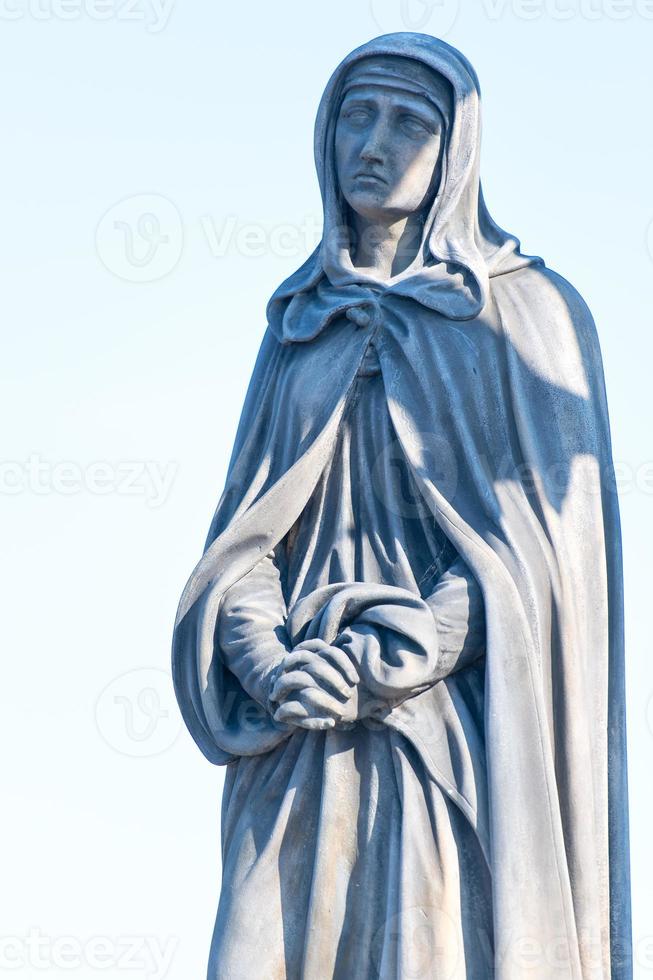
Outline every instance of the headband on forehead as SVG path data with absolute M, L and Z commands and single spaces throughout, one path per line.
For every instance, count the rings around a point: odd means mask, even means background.
M 452 93 L 450 84 L 440 75 L 422 63 L 407 57 L 390 55 L 365 58 L 355 63 L 349 70 L 345 78 L 341 93 L 343 97 L 352 87 L 368 84 L 382 85 L 407 91 L 425 98 L 435 106 L 444 117 L 445 123 L 449 124 L 451 117 Z

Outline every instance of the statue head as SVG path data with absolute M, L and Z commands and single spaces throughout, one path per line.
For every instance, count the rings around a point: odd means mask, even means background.
M 370 221 L 382 223 L 393 222 L 425 209 L 433 199 L 439 185 L 447 119 L 450 115 L 451 93 L 444 78 L 426 66 L 406 57 L 387 55 L 362 59 L 349 70 L 344 80 L 335 129 L 335 160 L 337 181 L 343 198 L 353 211 Z
M 474 69 L 459 51 L 433 36 L 404 32 L 377 37 L 350 52 L 336 68 L 325 88 L 317 114 L 314 138 L 315 158 L 324 210 L 323 238 L 313 254 L 276 289 L 267 306 L 268 322 L 275 335 L 287 342 L 313 338 L 328 320 L 315 314 L 315 291 L 332 298 L 335 311 L 342 310 L 352 298 L 380 292 L 408 298 L 426 308 L 456 320 L 477 317 L 487 301 L 490 279 L 540 260 L 521 254 L 518 240 L 497 226 L 484 203 L 480 182 L 481 89 Z M 411 260 L 390 277 L 380 277 L 367 267 L 353 264 L 361 233 L 417 214 L 410 249 Z

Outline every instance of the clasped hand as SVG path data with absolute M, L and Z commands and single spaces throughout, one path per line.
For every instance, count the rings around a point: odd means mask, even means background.
M 348 655 L 341 649 L 320 639 L 311 639 L 301 643 L 288 654 L 277 668 L 272 679 L 269 696 L 275 722 L 286 724 L 311 730 L 325 730 L 355 722 L 360 715 L 359 674 Z

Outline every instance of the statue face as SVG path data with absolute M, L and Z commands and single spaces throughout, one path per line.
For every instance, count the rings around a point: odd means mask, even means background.
M 428 100 L 408 92 L 375 84 L 355 86 L 345 95 L 336 124 L 335 143 L 336 173 L 344 198 L 355 212 L 371 221 L 397 220 L 421 209 L 436 185 L 436 170 L 443 138 L 441 115 Z

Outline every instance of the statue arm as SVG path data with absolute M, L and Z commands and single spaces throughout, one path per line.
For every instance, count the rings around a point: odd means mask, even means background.
M 281 584 L 280 574 L 274 551 L 270 551 L 242 578 L 227 590 L 222 600 L 216 628 L 216 640 L 224 663 L 238 679 L 246 692 L 260 704 L 271 710 L 268 698 L 277 668 L 291 649 L 285 627 L 286 605 Z
M 395 704 L 417 694 L 480 658 L 485 652 L 485 621 L 482 595 L 479 586 L 463 560 L 457 557 L 440 578 L 434 591 L 423 600 L 424 617 L 418 636 L 402 636 L 403 610 L 385 606 L 385 622 L 389 629 L 353 622 L 340 635 L 334 645 L 342 650 L 355 666 L 377 664 L 378 668 L 361 671 L 359 700 L 363 703 L 381 696 Z M 216 639 L 224 665 L 238 678 L 244 690 L 273 716 L 279 706 L 270 695 L 285 666 L 292 667 L 287 659 L 293 648 L 286 626 L 287 609 L 282 587 L 280 567 L 275 552 L 271 550 L 241 579 L 227 590 L 222 600 L 216 628 Z M 406 658 L 407 670 L 382 687 L 377 682 L 387 671 L 381 666 L 386 654 L 392 662 L 396 653 Z M 414 653 L 417 663 L 423 661 L 424 648 L 438 649 L 434 668 L 426 678 L 422 670 L 414 674 L 409 665 Z M 322 659 L 316 650 L 313 655 L 316 660 Z
M 347 652 L 360 671 L 362 699 L 375 698 L 391 704 L 397 704 L 428 689 L 438 682 L 479 660 L 485 654 L 485 619 L 482 593 L 474 577 L 462 558 L 456 558 L 440 578 L 434 591 L 417 603 L 422 607 L 412 616 L 407 616 L 405 605 L 383 604 L 382 626 L 376 617 L 365 614 L 342 630 L 336 643 Z
M 269 714 L 282 724 L 287 720 L 308 728 L 328 727 L 321 716 L 337 716 L 351 697 L 358 680 L 357 671 L 342 650 L 315 639 L 302 642 L 294 647 L 286 628 L 287 608 L 282 586 L 285 553 L 272 550 L 261 559 L 253 569 L 227 590 L 223 597 L 217 621 L 215 638 L 223 664 L 238 680 L 246 693 L 264 707 Z M 274 687 L 282 672 L 285 689 L 283 696 Z M 282 715 L 290 709 L 280 706 L 288 697 L 294 704 L 287 718 Z M 282 718 L 274 716 L 281 709 Z
M 441 679 L 471 664 L 485 653 L 485 619 L 483 597 L 478 583 L 462 558 L 457 558 L 441 577 L 435 589 L 425 600 L 434 617 L 437 633 L 439 651 L 436 681 Z

